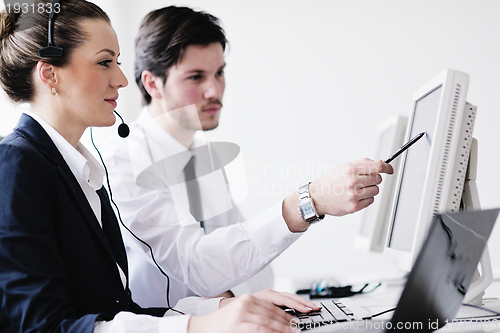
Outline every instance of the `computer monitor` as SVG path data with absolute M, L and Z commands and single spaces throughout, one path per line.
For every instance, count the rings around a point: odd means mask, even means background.
M 363 212 L 359 231 L 355 239 L 355 247 L 365 251 L 382 252 L 385 246 L 387 231 L 390 215 L 390 208 L 394 198 L 397 176 L 399 173 L 399 166 L 402 159 L 399 157 L 390 163 L 394 166 L 394 175 L 383 175 L 383 181 L 379 186 L 379 193 L 375 198 L 374 203 L 365 209 Z M 384 160 L 392 154 L 404 144 L 408 118 L 400 115 L 396 115 L 383 121 L 377 130 L 377 140 L 373 160 Z
M 404 153 L 396 188 L 396 193 L 390 216 L 390 223 L 384 255 L 388 261 L 406 270 L 411 269 L 426 235 L 434 213 L 454 212 L 459 210 L 467 169 L 472 139 L 476 108 L 466 102 L 469 79 L 468 74 L 448 69 L 425 85 L 414 94 L 412 110 L 406 134 L 406 140 L 425 130 L 427 134 Z

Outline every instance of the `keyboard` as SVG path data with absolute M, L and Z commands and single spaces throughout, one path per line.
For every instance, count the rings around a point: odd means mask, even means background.
M 325 300 L 318 303 L 323 308 L 319 311 L 314 311 L 307 313 L 302 313 L 292 309 L 286 309 L 285 311 L 295 317 L 292 321 L 295 327 L 304 330 L 315 328 L 320 326 L 351 321 L 371 319 L 371 316 L 368 312 L 357 305 L 349 299 L 334 299 L 332 300 Z

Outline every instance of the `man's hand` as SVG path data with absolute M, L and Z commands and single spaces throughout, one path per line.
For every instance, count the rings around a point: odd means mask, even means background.
M 305 313 L 312 311 L 310 310 L 318 311 L 322 308 L 304 298 L 297 295 L 285 292 L 277 292 L 273 290 L 267 289 L 252 294 L 253 296 L 258 298 L 272 303 L 278 306 L 285 306 L 289 308 L 294 309 L 300 312 Z
M 293 317 L 271 303 L 248 294 L 236 298 L 220 301 L 223 307 L 217 311 L 205 316 L 195 317 L 191 317 L 188 326 L 188 333 L 229 333 L 252 332 L 273 333 L 277 332 L 284 333 L 291 333 L 292 329 L 290 323 Z M 224 306 L 221 302 L 228 301 Z
M 266 333 L 285 332 L 292 332 L 291 320 L 294 318 L 276 306 L 285 306 L 302 312 L 319 311 L 321 308 L 301 297 L 293 294 L 273 291 L 274 290 L 265 290 L 251 294 L 246 294 L 239 297 L 226 299 L 221 300 L 219 310 L 209 315 L 200 317 L 191 317 L 188 328 L 188 333 L 196 333 L 201 332 L 205 333 L 262 332 Z
M 282 292 L 277 292 L 273 290 L 267 289 L 251 294 L 251 295 L 261 300 L 263 300 L 273 304 L 277 306 L 284 306 L 304 313 L 309 312 L 312 310 L 318 311 L 322 308 L 313 303 L 299 296 L 290 293 Z M 225 299 L 220 302 L 220 307 L 223 307 L 237 299 L 238 298 L 232 298 L 230 299 Z
M 327 174 L 309 185 L 309 192 L 318 214 L 321 215 L 326 214 L 336 216 L 340 216 L 356 212 L 368 206 L 373 203 L 375 197 L 379 192 L 378 186 L 382 181 L 381 173 L 392 174 L 393 170 L 392 166 L 381 161 L 374 161 L 367 158 L 360 160 L 348 163 L 332 170 Z M 298 202 L 298 194 L 296 191 L 284 200 L 283 207 L 283 216 L 291 232 L 301 232 L 307 230 L 309 224 L 303 220 L 297 208 Z
M 351 162 L 336 168 L 320 179 L 310 184 L 310 194 L 313 199 L 319 215 L 326 214 L 336 216 L 342 216 L 348 214 L 353 213 L 365 208 L 374 202 L 374 198 L 379 192 L 378 186 L 382 181 L 381 173 L 392 174 L 393 170 L 392 166 L 381 161 L 373 161 L 369 159 L 364 159 Z

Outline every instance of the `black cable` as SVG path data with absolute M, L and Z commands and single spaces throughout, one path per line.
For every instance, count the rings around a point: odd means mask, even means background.
M 500 316 L 500 312 L 495 311 L 484 307 L 471 304 L 465 303 L 462 304 L 462 305 L 486 311 L 490 312 L 497 316 Z
M 463 303 L 462 305 L 486 311 L 493 313 L 493 315 L 487 316 L 468 317 L 466 318 L 456 318 L 455 321 L 467 320 L 471 320 L 475 318 L 485 318 L 496 317 L 500 316 L 500 312 L 495 311 L 487 308 L 471 304 Z M 371 315 L 372 318 L 374 318 L 389 312 L 394 311 L 397 309 L 395 308 L 390 308 L 392 309 L 385 310 L 381 312 Z
M 120 212 L 118 207 L 116 203 L 114 202 L 112 192 L 110 185 L 108 171 L 103 159 L 93 140 L 92 129 L 91 126 L 90 131 L 91 141 L 93 146 L 97 152 L 103 165 L 105 171 L 107 184 L 108 186 L 110 200 L 116 208 L 119 220 L 123 227 L 136 239 L 143 244 L 149 249 L 151 256 L 152 260 L 161 273 L 166 277 L 167 281 L 166 302 L 167 300 L 167 311 L 171 310 L 180 314 L 185 315 L 186 314 L 170 306 L 169 297 L 170 285 L 170 281 L 169 277 L 160 266 L 155 259 L 152 247 L 146 242 L 137 236 L 126 226 L 122 220 Z
M 388 309 L 378 313 L 371 315 L 372 318 L 374 318 L 387 313 L 390 312 L 394 311 L 396 310 L 396 306 L 395 308 Z

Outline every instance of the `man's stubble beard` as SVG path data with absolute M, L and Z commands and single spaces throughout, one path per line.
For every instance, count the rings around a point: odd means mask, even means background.
M 198 126 L 198 123 L 194 124 L 193 125 L 189 118 L 185 113 L 180 113 L 177 119 L 177 123 L 182 127 L 188 130 L 196 131 L 200 129 Z M 198 120 L 200 120 L 199 125 L 201 125 L 201 129 L 201 130 L 205 131 L 209 131 L 213 130 L 217 128 L 219 124 L 219 120 L 217 118 L 217 122 L 213 125 L 208 126 L 203 124 L 200 119 L 199 117 Z M 219 118 L 219 115 L 210 115 L 208 121 L 212 122 L 215 117 Z

